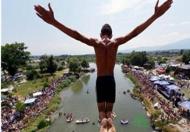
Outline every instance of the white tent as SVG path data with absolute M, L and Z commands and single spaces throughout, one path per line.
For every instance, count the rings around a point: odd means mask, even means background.
M 35 102 L 36 98 L 29 98 L 31 99 L 26 99 L 24 102 L 24 104 L 30 104 Z
M 42 94 L 42 92 L 41 91 L 33 93 L 33 97 L 41 96 Z
M 9 88 L 3 88 L 5 89 L 1 89 L 1 93 L 5 93 L 10 91 Z

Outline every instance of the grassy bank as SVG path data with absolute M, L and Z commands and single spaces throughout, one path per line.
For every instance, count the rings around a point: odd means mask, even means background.
M 43 74 L 41 75 L 42 77 L 38 79 L 34 80 L 29 80 L 26 82 L 22 84 L 16 84 L 15 87 L 13 94 L 14 95 L 15 95 L 22 98 L 34 92 L 34 91 L 38 91 L 42 89 L 44 87 L 48 85 L 51 81 L 51 80 L 56 79 L 62 76 L 64 72 L 64 70 L 60 71 L 58 71 L 53 74 L 54 75 L 48 74 Z
M 140 88 L 143 87 L 141 83 L 139 82 L 137 78 L 132 75 L 130 71 L 127 75 L 128 78 L 134 83 L 134 87 L 132 93 L 135 97 L 137 97 L 142 103 L 143 101 L 146 110 L 150 115 L 150 120 L 152 125 L 156 128 L 160 128 L 165 132 L 178 132 L 178 129 L 177 128 L 170 125 L 168 125 L 172 122 L 171 121 L 163 120 L 158 120 L 159 115 L 161 114 L 161 110 L 154 109 L 152 102 L 145 96 L 144 95 L 141 91 L 140 93 Z

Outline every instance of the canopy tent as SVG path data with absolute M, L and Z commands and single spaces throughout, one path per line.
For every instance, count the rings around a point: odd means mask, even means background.
M 7 88 L 5 88 L 1 89 L 1 93 L 6 93 L 13 90 L 14 88 L 12 85 Z
M 156 76 L 151 76 L 149 80 L 151 81 L 155 81 L 160 80 L 160 77 Z
M 5 93 L 10 91 L 9 88 L 3 88 L 5 89 L 1 89 L 1 93 Z
M 188 110 L 190 110 L 190 101 L 186 101 L 179 103 L 180 106 Z
M 167 85 L 166 88 L 169 94 L 171 94 L 173 92 L 177 93 L 180 89 L 177 85 L 171 84 L 173 85 Z
M 163 85 L 161 86 L 167 85 L 171 84 L 170 83 L 166 81 L 155 81 L 154 84 Z
M 26 99 L 24 102 L 24 104 L 30 104 L 35 102 L 36 98 L 29 98 L 31 99 Z
M 177 91 L 180 89 L 177 85 L 171 84 L 173 85 L 167 85 L 166 88 L 169 89 Z
M 33 97 L 41 96 L 42 94 L 42 92 L 41 91 L 33 93 Z

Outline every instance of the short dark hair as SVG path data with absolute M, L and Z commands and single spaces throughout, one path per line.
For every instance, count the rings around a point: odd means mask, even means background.
M 107 35 L 108 37 L 112 37 L 112 29 L 110 25 L 108 24 L 104 24 L 102 27 L 101 32 L 101 36 Z

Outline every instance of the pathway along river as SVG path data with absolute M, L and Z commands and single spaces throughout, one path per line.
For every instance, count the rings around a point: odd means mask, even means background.
M 96 95 L 95 88 L 96 76 L 96 72 L 90 74 L 78 81 L 70 87 L 65 89 L 61 93 L 61 97 L 62 99 L 60 108 L 57 110 L 53 116 L 56 119 L 47 131 L 51 132 L 99 132 L 99 126 L 97 122 L 98 120 L 98 112 L 96 102 Z M 133 86 L 134 86 L 132 82 L 122 73 L 121 69 L 121 65 L 116 64 L 114 72 L 116 83 L 116 101 L 114 107 L 114 112 L 116 112 L 117 116 L 114 120 L 115 127 L 118 132 L 150 132 L 153 130 L 150 126 L 149 120 L 147 116 L 146 117 L 146 112 L 138 101 L 132 99 L 127 92 L 124 96 L 123 91 L 132 90 Z M 90 123 L 86 124 L 77 125 L 74 121 L 70 123 L 66 123 L 65 118 L 63 115 L 59 117 L 58 114 L 60 112 L 72 112 L 74 116 L 74 120 L 79 118 L 86 117 L 90 117 Z M 129 119 L 129 124 L 125 126 L 120 124 L 120 119 Z M 95 64 L 91 63 L 90 66 L 96 68 Z M 95 125 L 91 124 L 95 121 Z M 88 90 L 88 95 L 87 93 Z

